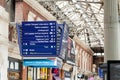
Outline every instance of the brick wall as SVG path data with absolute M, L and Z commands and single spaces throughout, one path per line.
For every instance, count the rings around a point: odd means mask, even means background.
M 77 57 L 76 61 L 77 59 L 77 64 L 75 65 L 79 66 L 80 69 L 87 71 L 92 71 L 92 67 L 93 61 L 92 62 L 93 58 L 92 60 L 93 56 L 92 57 L 91 53 L 86 52 L 86 50 L 84 50 L 78 43 L 74 43 L 76 44 L 75 47 L 77 51 L 76 55 L 77 53 L 76 59 Z
M 5 7 L 5 0 L 0 0 L 0 6 Z
M 27 80 L 27 67 L 23 67 L 22 76 L 22 80 Z
M 24 20 L 28 20 L 28 15 L 29 11 L 33 12 L 36 16 L 36 18 L 39 17 L 43 20 L 48 20 L 46 18 L 36 11 L 30 6 L 28 4 L 24 2 L 24 8 L 25 6 L 24 11 Z
M 48 20 L 36 11 L 30 6 L 26 3 L 21 1 L 17 1 L 16 3 L 15 10 L 15 20 L 16 22 L 27 21 L 28 19 L 28 13 L 31 12 L 35 14 L 36 16 L 35 20 L 37 17 L 38 17 L 42 19 L 43 20 Z
M 20 22 L 23 21 L 23 2 L 16 2 L 15 9 L 15 20 L 16 22 Z

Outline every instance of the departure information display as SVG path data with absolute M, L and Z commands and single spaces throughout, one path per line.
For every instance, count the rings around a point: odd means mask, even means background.
M 21 38 L 22 44 L 22 56 L 56 56 L 57 54 L 56 50 L 57 48 L 57 28 L 56 23 L 57 25 L 56 21 L 36 21 L 38 22 L 32 21 L 34 22 L 22 22 L 22 40 Z

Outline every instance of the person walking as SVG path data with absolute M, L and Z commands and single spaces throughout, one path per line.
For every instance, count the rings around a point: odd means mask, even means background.
M 95 80 L 93 75 L 91 74 L 89 78 L 87 79 L 90 80 Z

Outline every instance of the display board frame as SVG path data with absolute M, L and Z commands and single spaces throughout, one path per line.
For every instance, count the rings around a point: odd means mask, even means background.
M 107 80 L 120 80 L 120 60 L 109 60 L 107 63 L 107 70 L 108 68 L 107 73 Z
M 39 57 L 37 56 L 42 57 L 55 57 L 59 55 L 57 52 L 57 22 L 55 21 L 25 21 L 23 22 L 21 23 L 23 24 L 16 24 L 17 26 L 18 38 L 19 42 L 18 40 L 19 43 L 20 53 L 22 57 Z M 46 41 L 47 41 L 49 42 L 41 42 L 40 43 L 41 39 L 46 39 Z M 53 41 L 55 42 L 50 42 L 50 41 L 53 37 L 54 39 Z M 49 36 L 46 38 L 43 36 L 41 35 L 45 35 Z M 44 31 L 46 30 L 48 30 L 48 32 L 46 31 L 46 35 L 45 32 Z M 37 40 L 36 35 L 37 33 L 38 38 Z M 54 35 L 52 34 L 52 37 L 51 34 L 51 33 L 55 33 L 54 34 Z M 49 47 L 45 49 L 44 49 L 45 47 Z M 43 37 L 44 38 L 39 38 L 39 37 Z M 32 35 L 30 34 L 35 33 Z M 44 30 L 43 32 L 42 29 Z M 44 41 L 45 41 L 45 40 L 41 40 Z M 25 52 L 26 49 L 26 54 Z M 36 26 L 37 24 L 37 28 Z M 42 26 L 43 28 L 41 28 Z M 55 28 L 52 28 L 53 27 Z M 30 51 L 31 50 L 33 51 Z M 36 54 L 33 54 L 34 53 Z

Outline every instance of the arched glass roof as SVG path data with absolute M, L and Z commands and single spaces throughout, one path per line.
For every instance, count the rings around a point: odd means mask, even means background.
M 104 10 L 103 8 L 104 4 L 103 0 L 35 0 L 39 3 L 45 7 L 43 8 L 45 8 L 54 16 L 55 16 L 59 23 L 60 22 L 67 21 L 65 22 L 69 25 L 70 29 L 69 35 L 72 36 L 76 34 L 80 39 L 82 41 L 87 45 L 90 47 L 102 47 L 103 49 L 104 45 Z M 119 1 L 120 3 L 120 0 Z

